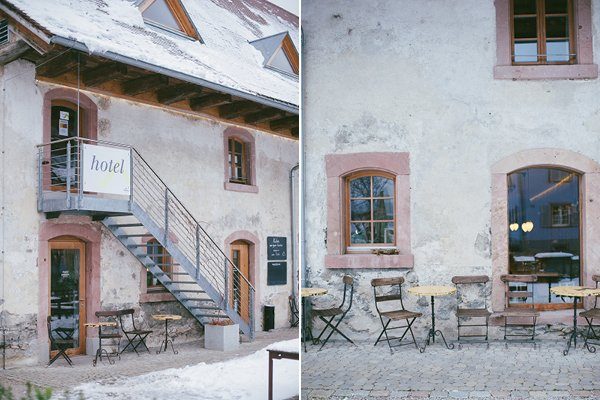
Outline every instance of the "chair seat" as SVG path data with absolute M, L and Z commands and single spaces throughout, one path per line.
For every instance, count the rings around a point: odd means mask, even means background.
M 75 342 L 75 340 L 73 339 L 52 339 L 52 344 L 59 345 L 73 345 Z
M 314 309 L 312 310 L 312 314 L 316 316 L 323 316 L 328 317 L 343 314 L 343 311 L 339 308 L 331 308 L 327 309 Z
M 99 336 L 100 339 L 107 339 L 118 338 L 122 338 L 122 335 L 117 333 L 104 334 L 104 333 Z
M 384 317 L 386 317 L 392 320 L 397 320 L 415 318 L 420 317 L 423 315 L 421 313 L 409 311 L 407 310 L 398 310 L 394 311 L 390 311 L 382 312 L 379 314 Z
M 129 334 L 140 335 L 149 334 L 153 332 L 152 330 L 141 330 L 137 329 L 139 330 L 123 331 L 127 334 Z
M 463 309 L 459 308 L 457 311 L 457 316 L 460 317 L 470 317 L 474 318 L 479 317 L 488 317 L 492 314 L 486 309 Z
M 600 318 L 600 309 L 598 308 L 595 308 L 581 312 L 580 313 L 579 315 L 586 318 Z
M 507 317 L 537 317 L 541 314 L 539 312 L 531 309 L 521 309 L 518 308 L 514 309 L 507 309 L 501 313 L 502 316 Z

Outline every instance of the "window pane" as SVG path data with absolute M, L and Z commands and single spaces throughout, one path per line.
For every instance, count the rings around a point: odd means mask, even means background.
M 531 41 L 529 42 L 525 42 L 515 43 L 514 48 L 515 53 L 514 60 L 516 63 L 523 62 L 537 62 L 537 41 Z
M 289 60 L 282 49 L 279 49 L 270 61 L 269 65 L 281 71 L 286 72 L 290 74 L 295 74 L 293 70 Z
M 547 60 L 550 62 L 569 62 L 569 40 L 566 41 L 548 41 L 546 45 L 547 51 Z
M 176 20 L 171 11 L 164 0 L 155 0 L 142 14 L 143 18 L 156 22 L 162 25 L 175 30 L 181 31 L 181 30 Z
M 536 0 L 513 0 L 514 8 L 514 15 L 529 14 L 535 14 L 536 12 Z
M 371 223 L 351 223 L 350 226 L 351 231 L 350 236 L 351 244 L 367 244 L 371 243 Z
M 565 17 L 546 17 L 546 38 L 564 38 L 569 36 L 568 17 L 564 16 Z
M 536 17 L 520 17 L 514 19 L 514 35 L 515 39 L 524 38 L 537 38 L 537 26 Z
M 243 145 L 242 143 L 238 141 L 234 141 L 235 145 L 235 152 L 241 154 L 243 151 Z
M 350 181 L 350 194 L 351 198 L 366 198 L 371 197 L 371 176 L 366 176 L 368 177 L 363 177 L 354 179 Z
M 351 220 L 355 221 L 370 220 L 371 218 L 371 200 L 351 200 Z
M 394 184 L 393 180 L 385 177 L 373 176 L 373 197 L 393 197 L 394 193 L 393 194 L 394 188 Z
M 390 244 L 394 243 L 394 228 L 392 222 L 388 222 L 384 223 L 373 223 L 373 236 L 374 238 L 373 243 L 381 243 Z
M 374 199 L 373 202 L 374 217 L 372 218 L 375 220 L 390 220 L 394 218 L 393 199 Z
M 545 12 L 546 14 L 550 14 L 567 13 L 568 11 L 568 0 L 545 0 Z

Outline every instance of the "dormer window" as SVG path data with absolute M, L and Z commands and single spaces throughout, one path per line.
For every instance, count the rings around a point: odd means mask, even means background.
M 289 75 L 298 76 L 299 72 L 299 59 L 297 50 L 288 32 L 283 32 L 278 34 L 250 42 L 255 48 L 261 52 L 265 60 L 264 67 L 273 69 L 279 72 Z
M 192 39 L 201 40 L 199 34 L 180 0 L 144 0 L 138 5 L 146 24 L 156 28 L 188 37 Z

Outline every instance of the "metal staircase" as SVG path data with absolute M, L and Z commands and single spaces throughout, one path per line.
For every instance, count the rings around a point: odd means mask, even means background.
M 254 288 L 151 167 L 133 147 L 114 143 L 94 141 L 82 138 L 70 138 L 38 146 L 38 179 L 39 188 L 38 209 L 51 217 L 66 212 L 91 215 L 93 219 L 101 221 L 114 235 L 175 298 L 203 325 L 221 319 L 229 319 L 238 324 L 242 333 L 254 340 Z M 129 197 L 84 192 L 80 181 L 83 143 L 129 150 L 132 177 Z M 167 257 L 155 250 L 161 247 L 168 253 Z

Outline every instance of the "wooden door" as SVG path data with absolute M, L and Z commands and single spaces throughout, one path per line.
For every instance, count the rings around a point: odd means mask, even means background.
M 249 280 L 249 247 L 247 243 L 238 241 L 231 244 L 231 260 L 238 269 L 231 272 L 230 277 L 230 306 L 236 310 L 241 315 L 244 320 L 249 321 L 250 297 L 250 293 L 248 284 Z
M 49 302 L 50 306 L 49 313 L 51 317 L 51 333 L 55 339 L 72 340 L 72 346 L 67 350 L 67 354 L 85 354 L 86 343 L 86 330 L 84 325 L 86 321 L 85 262 L 85 243 L 76 239 L 64 238 L 50 241 L 49 245 L 50 257 Z M 51 357 L 56 353 L 56 349 L 51 348 Z

